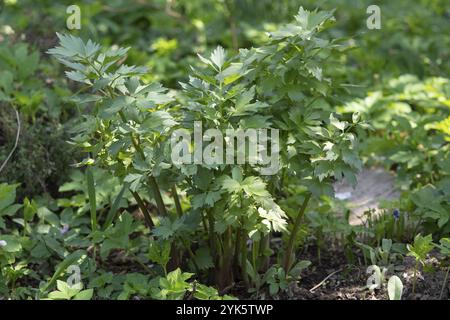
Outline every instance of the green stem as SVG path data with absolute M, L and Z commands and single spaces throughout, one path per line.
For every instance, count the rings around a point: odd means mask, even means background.
M 119 112 L 119 115 L 123 123 L 126 123 L 127 121 L 123 111 L 121 109 Z
M 86 171 L 87 184 L 88 188 L 88 193 L 90 210 L 91 218 L 91 224 L 92 232 L 95 232 L 97 228 L 97 217 L 96 210 L 97 212 L 96 204 L 96 200 L 95 183 L 92 170 L 93 169 L 89 168 Z
M 297 234 L 300 229 L 300 223 L 304 214 L 309 201 L 311 197 L 311 193 L 308 193 L 305 198 L 298 214 L 294 223 L 294 226 L 290 236 L 286 252 L 284 264 L 284 267 L 286 274 L 289 272 L 290 267 L 291 267 L 294 243 Z
M 224 263 L 230 265 L 231 265 L 232 256 L 233 252 L 232 231 L 231 227 L 228 227 L 224 235 Z
M 252 244 L 252 262 L 253 268 L 255 272 L 259 272 L 257 271 L 259 270 L 257 262 L 258 260 L 259 249 L 260 245 L 260 241 L 258 241 L 254 240 Z
M 443 283 L 439 298 L 439 300 L 441 300 L 443 296 L 444 291 L 447 281 L 450 269 L 450 265 L 447 269 L 447 270 Z
M 209 237 L 210 245 L 210 249 L 213 256 L 215 258 L 217 253 L 215 244 L 214 225 L 214 218 L 211 212 L 211 209 L 207 209 L 206 211 L 207 215 L 208 225 Z
M 180 218 L 183 214 L 183 212 L 180 201 L 176 186 L 177 185 L 173 185 L 172 188 L 172 196 L 173 196 L 176 209 L 178 215 Z
M 246 288 L 249 288 L 249 283 L 247 271 L 247 243 L 246 239 L 247 239 L 245 230 L 246 229 L 242 228 L 241 241 L 241 265 L 242 277 L 245 284 Z
M 183 239 L 183 243 L 188 253 L 196 271 L 197 275 L 200 275 L 200 270 L 195 260 L 195 256 L 190 246 L 189 241 L 184 241 Z
M 206 234 L 207 232 L 208 234 L 208 229 L 206 219 L 204 213 L 203 212 L 201 213 L 202 223 Z
M 145 221 L 150 231 L 154 226 L 154 224 L 151 218 L 151 216 L 148 210 L 143 201 L 137 192 L 134 192 L 130 190 L 138 205 L 140 209 L 144 216 Z
M 259 264 L 260 268 L 259 269 L 263 271 L 267 271 L 268 261 L 269 263 L 269 257 L 266 256 L 266 250 L 267 252 L 270 248 L 270 234 L 268 234 L 263 236 L 260 242 L 259 249 Z
M 150 175 L 149 174 L 148 180 L 149 184 L 154 196 L 157 206 L 158 212 L 160 215 L 167 216 L 167 212 L 161 194 L 160 189 L 154 176 Z
M 239 261 L 239 254 L 241 246 L 241 233 L 239 229 L 237 230 L 236 231 L 236 238 L 234 252 L 234 267 L 236 268 L 236 272 L 238 271 Z
M 232 231 L 231 227 L 228 227 L 223 236 L 223 254 L 221 257 L 219 265 L 220 265 L 219 272 L 216 276 L 216 281 L 220 289 L 225 288 L 232 284 L 233 278 L 233 272 L 232 268 L 233 258 L 233 252 Z

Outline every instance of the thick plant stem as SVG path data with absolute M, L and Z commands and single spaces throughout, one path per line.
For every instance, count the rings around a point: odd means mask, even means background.
M 175 185 L 173 185 L 172 188 L 172 196 L 173 196 L 176 209 L 178 215 L 180 218 L 183 214 L 183 211 L 181 205 L 177 190 Z
M 259 271 L 266 272 L 268 268 L 269 264 L 269 258 L 266 254 L 266 250 L 270 250 L 270 234 L 268 234 L 263 236 L 260 242 L 259 249 Z
M 144 216 L 145 221 L 147 225 L 150 230 L 154 227 L 154 224 L 152 220 L 149 212 L 143 201 L 137 192 L 135 192 L 131 191 L 131 192 L 137 203 L 140 209 Z
M 233 254 L 232 231 L 229 226 L 223 235 L 223 254 L 220 258 L 218 263 L 219 267 L 216 273 L 215 279 L 218 286 L 219 290 L 222 290 L 230 286 L 233 282 L 233 274 L 232 270 Z
M 246 288 L 249 288 L 249 281 L 247 271 L 247 247 L 246 234 L 245 229 L 242 229 L 241 242 L 241 265 L 242 277 L 245 284 Z
M 259 270 L 258 265 L 258 257 L 260 249 L 259 250 L 261 243 L 262 242 L 254 240 L 252 243 L 252 252 L 251 250 L 252 256 L 252 264 L 253 268 L 255 271 L 256 272 Z
M 162 198 L 160 190 L 156 180 L 152 175 L 149 175 L 148 179 L 149 185 L 152 191 L 157 205 L 158 213 L 161 215 L 166 216 L 167 212 Z
M 96 200 L 96 196 L 95 183 L 93 173 L 91 168 L 88 168 L 86 172 L 86 176 L 88 189 L 89 202 L 91 218 L 91 228 L 93 232 L 95 232 L 97 228 L 97 215 Z
M 447 270 L 443 283 L 439 298 L 439 300 L 441 300 L 443 296 L 444 291 L 447 281 L 450 269 L 450 265 L 447 269 Z
M 200 270 L 198 266 L 198 265 L 195 260 L 195 256 L 191 248 L 190 242 L 186 240 L 183 240 L 183 244 L 185 247 L 187 251 L 193 265 L 197 274 L 200 274 Z
M 236 274 L 236 275 L 238 274 L 239 266 L 239 254 L 241 246 L 241 233 L 239 229 L 237 229 L 236 232 L 236 236 L 234 252 L 234 256 L 233 267 Z
M 214 224 L 214 218 L 212 214 L 211 209 L 207 209 L 206 211 L 208 222 L 208 228 L 210 245 L 210 249 L 212 254 L 215 261 L 216 263 L 217 252 L 215 243 Z
M 294 226 L 290 236 L 286 252 L 285 254 L 284 265 L 285 272 L 288 273 L 290 268 L 291 267 L 294 243 L 297 234 L 300 228 L 300 223 L 304 214 L 309 201 L 311 197 L 311 193 L 308 193 L 305 198 L 298 214 L 294 223 Z

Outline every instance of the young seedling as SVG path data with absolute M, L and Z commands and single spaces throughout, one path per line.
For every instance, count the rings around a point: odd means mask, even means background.
M 414 243 L 412 245 L 410 244 L 407 245 L 408 255 L 414 257 L 416 261 L 414 269 L 414 273 L 413 286 L 412 292 L 414 295 L 417 279 L 417 275 L 419 267 L 419 263 L 425 264 L 425 260 L 428 254 L 434 247 L 431 234 L 427 236 L 423 237 L 421 234 L 417 234 L 414 239 Z
M 53 291 L 48 294 L 48 299 L 51 300 L 90 300 L 93 295 L 93 289 L 82 290 L 83 286 L 81 282 L 71 286 L 65 282 L 57 279 L 57 290 Z

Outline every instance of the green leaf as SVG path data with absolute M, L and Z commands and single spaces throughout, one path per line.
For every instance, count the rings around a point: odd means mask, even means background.
M 208 207 L 213 207 L 215 203 L 221 199 L 221 192 L 219 191 L 210 191 L 212 192 L 207 192 L 204 201 L 205 205 L 210 206 Z
M 141 184 L 142 178 L 143 180 L 143 175 L 141 174 L 136 174 L 132 173 L 134 174 L 129 174 L 124 178 L 124 182 L 130 185 L 130 190 L 134 192 L 136 192 L 139 188 Z
M 321 11 L 317 12 L 311 12 L 300 7 L 298 13 L 295 17 L 295 18 L 303 28 L 308 30 L 312 30 L 323 24 L 328 19 L 332 18 L 332 12 Z
M 305 99 L 305 96 L 303 92 L 304 88 L 300 85 L 296 84 L 295 85 L 291 85 L 287 86 L 288 90 L 287 92 L 289 97 L 292 101 L 301 101 Z
M 197 267 L 201 270 L 212 268 L 214 265 L 212 257 L 208 248 L 204 247 L 198 249 L 195 253 L 195 260 Z
M 239 79 L 243 76 L 249 71 L 243 71 L 243 64 L 241 63 L 231 63 L 228 67 L 217 74 L 215 78 L 220 81 L 227 85 L 232 83 Z
M 418 190 L 413 193 L 411 199 L 417 206 L 429 209 L 434 211 L 443 215 L 447 215 L 446 211 L 440 203 L 440 196 L 437 191 L 435 187 L 431 185 L 428 185 Z
M 3 70 L 5 71 L 0 72 L 0 89 L 3 89 L 3 92 L 7 95 L 9 96 L 11 93 L 13 89 L 13 84 L 14 78 L 13 74 L 9 71 L 7 70 Z
M 109 85 L 109 84 L 111 80 L 110 78 L 102 78 L 94 82 L 94 85 L 92 87 L 93 91 L 95 92 L 104 88 Z M 77 80 L 75 79 L 71 78 L 73 79 L 71 80 Z
M 237 193 L 242 189 L 241 184 L 237 181 L 228 176 L 224 176 L 219 179 L 219 183 L 222 189 L 223 189 L 230 193 Z
M 203 191 L 207 191 L 211 182 L 213 181 L 214 175 L 212 171 L 207 169 L 203 167 L 198 167 L 196 175 L 194 175 L 194 182 L 197 187 L 201 190 Z
M 168 241 L 162 241 L 162 245 L 160 242 L 151 242 L 150 245 L 148 254 L 150 260 L 160 265 L 165 269 L 167 264 L 170 261 L 171 243 Z
M 16 194 L 16 189 L 18 185 L 16 184 L 12 185 L 8 185 L 8 184 L 4 183 L 0 184 L 0 216 L 4 210 L 9 206 L 15 202 Z
M 126 96 L 120 96 L 111 101 L 108 101 L 110 104 L 105 107 L 103 111 L 107 114 L 110 115 L 115 114 L 122 110 L 125 107 L 132 104 L 134 102 L 134 98 Z
M 255 86 L 252 86 L 250 89 L 245 91 L 240 94 L 236 100 L 235 105 L 236 112 L 234 113 L 240 114 L 245 113 L 245 108 L 255 96 Z
M 330 116 L 330 124 L 337 128 L 338 129 L 342 131 L 344 131 L 345 128 L 347 123 L 344 121 L 339 121 L 336 117 L 334 113 L 331 113 Z
M 24 201 L 24 220 L 27 221 L 32 221 L 34 216 L 37 212 L 37 205 L 35 201 L 33 200 L 30 202 L 28 198 L 25 198 Z
M 97 52 L 101 47 L 97 44 L 96 44 L 89 40 L 86 46 L 81 39 L 77 37 L 70 35 L 66 35 L 57 33 L 57 37 L 59 38 L 60 42 L 60 46 L 48 50 L 47 53 L 53 55 L 64 57 L 74 57 L 76 56 L 80 58 L 86 58 L 92 55 Z
M 407 247 L 408 251 L 410 252 L 407 254 L 416 258 L 416 260 L 423 262 L 425 259 L 428 253 L 432 250 L 434 246 L 432 240 L 432 236 L 430 233 L 429 235 L 424 237 L 420 234 L 417 234 L 414 239 L 414 241 L 413 245 L 408 244 Z
M 175 235 L 175 234 L 183 225 L 182 221 L 179 218 L 172 222 L 170 219 L 165 217 L 165 218 L 161 219 L 160 225 L 154 228 L 153 230 L 153 234 L 157 237 L 163 239 L 161 240 L 166 240 L 170 238 Z
M 218 68 L 220 70 L 224 63 L 226 58 L 226 54 L 224 49 L 220 46 L 218 46 L 212 53 L 210 57 L 210 59 Z
M 19 252 L 22 250 L 22 246 L 18 238 L 14 236 L 10 235 L 0 235 L 0 241 L 2 241 L 6 242 L 6 245 L 2 246 L 0 246 L 0 253 L 3 251 L 11 253 Z
M 266 184 L 261 178 L 252 176 L 253 177 L 246 177 L 242 183 L 242 187 L 245 192 L 250 196 L 253 196 L 265 198 L 270 198 L 271 196 L 269 192 L 268 192 L 266 188 Z
M 165 104 L 170 102 L 174 99 L 165 93 L 168 90 L 159 83 L 152 83 L 152 84 L 146 87 L 144 91 L 148 92 L 147 95 L 144 100 L 140 100 L 138 104 L 139 107 L 152 108 L 157 105 L 160 105 Z M 148 102 L 152 102 L 149 105 Z
M 77 294 L 76 294 L 73 300 L 91 300 L 91 299 L 93 295 L 93 289 L 88 289 L 86 290 L 81 291 Z
M 442 238 L 440 241 L 440 245 L 438 246 L 442 255 L 449 257 L 450 257 L 450 238 Z
M 297 279 L 300 275 L 303 270 L 307 268 L 311 265 L 311 261 L 307 260 L 301 260 L 290 270 L 289 274 L 295 279 Z
M 172 127 L 178 124 L 174 119 L 168 112 L 164 111 L 155 111 L 149 115 L 143 123 L 142 126 L 143 132 L 145 132 L 149 130 L 155 130 L 160 132 L 164 132 L 168 130 Z

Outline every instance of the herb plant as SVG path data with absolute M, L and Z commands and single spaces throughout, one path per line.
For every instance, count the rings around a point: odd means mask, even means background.
M 417 275 L 419 267 L 419 263 L 424 264 L 428 253 L 432 250 L 434 246 L 433 247 L 432 239 L 431 235 L 425 236 L 425 237 L 419 234 L 414 238 L 414 242 L 412 245 L 408 244 L 407 248 L 409 252 L 408 255 L 414 257 L 416 262 L 414 269 L 414 277 L 412 293 L 414 294 L 417 280 Z
M 272 33 L 266 45 L 249 50 L 243 49 L 235 56 L 228 55 L 223 48 L 217 47 L 208 58 L 198 55 L 207 68 L 200 69 L 194 68 L 188 83 L 182 83 L 182 94 L 175 101 L 160 84 L 143 84 L 139 78 L 146 72 L 143 68 L 124 65 L 122 61 L 128 49 L 121 48 L 103 52 L 98 44 L 68 35 L 58 35 L 61 44 L 48 52 L 71 69 L 66 76 L 92 89 L 90 93 L 75 96 L 79 104 L 91 103 L 94 111 L 76 129 L 77 135 L 72 139 L 89 155 L 81 164 L 102 166 L 127 185 L 145 217 L 146 224 L 161 246 L 167 239 L 172 241 L 170 265 L 181 266 L 185 252 L 190 258 L 196 270 L 210 269 L 219 288 L 225 288 L 239 277 L 250 288 L 247 265 L 249 261 L 255 273 L 259 271 L 270 254 L 269 241 L 272 232 L 285 232 L 290 234 L 284 249 L 283 274 L 288 274 L 295 259 L 294 242 L 310 199 L 333 194 L 331 184 L 333 180 L 345 178 L 355 183 L 355 172 L 362 166 L 357 154 L 357 129 L 361 120 L 356 114 L 348 119 L 333 112 L 332 105 L 337 102 L 335 94 L 340 90 L 320 67 L 325 59 L 338 54 L 341 47 L 340 40 L 329 40 L 319 37 L 319 33 L 332 23 L 332 14 L 328 12 L 309 12 L 301 7 L 293 22 Z M 202 164 L 182 165 L 170 163 L 168 150 L 168 137 L 174 127 L 192 131 L 194 121 L 199 121 L 205 129 L 217 129 L 223 132 L 227 129 L 274 128 L 281 130 L 280 173 L 270 178 L 261 175 L 261 168 L 253 165 L 214 165 Z M 276 201 L 287 175 L 295 183 L 303 186 L 302 201 L 297 214 L 289 218 Z M 156 204 L 159 220 L 155 220 L 145 203 L 146 188 L 150 190 L 149 196 Z M 171 191 L 175 212 L 168 210 L 163 197 L 164 191 Z M 189 206 L 183 211 L 177 189 L 189 196 Z M 95 232 L 95 208 L 91 207 L 92 228 Z M 193 249 L 188 237 L 193 238 L 198 249 Z M 92 178 L 87 170 L 88 185 L 93 185 Z M 167 257 L 161 265 L 166 269 Z M 160 260 L 152 253 L 152 260 Z M 90 196 L 91 204 L 96 199 Z
M 0 300 L 31 299 L 69 300 L 82 299 L 161 299 L 188 300 L 312 298 L 410 299 L 418 296 L 448 299 L 448 239 L 450 232 L 450 154 L 450 92 L 448 48 L 448 0 L 394 1 L 379 4 L 382 29 L 369 28 L 368 7 L 377 8 L 368 0 L 351 5 L 339 0 L 321 1 L 304 0 L 299 10 L 297 0 L 151 1 L 116 0 L 107 4 L 94 0 L 80 4 L 80 29 L 62 29 L 68 16 L 66 2 L 20 0 L 0 3 L 0 250 Z M 393 175 L 379 187 L 383 197 L 364 190 L 381 173 Z M 414 277 L 394 275 L 410 266 L 406 253 L 415 259 Z M 358 188 L 333 197 L 341 182 Z M 421 263 L 427 273 L 422 285 L 416 286 Z M 414 294 L 406 296 L 402 289 L 411 287 Z M 359 290 L 367 280 L 369 292 Z

